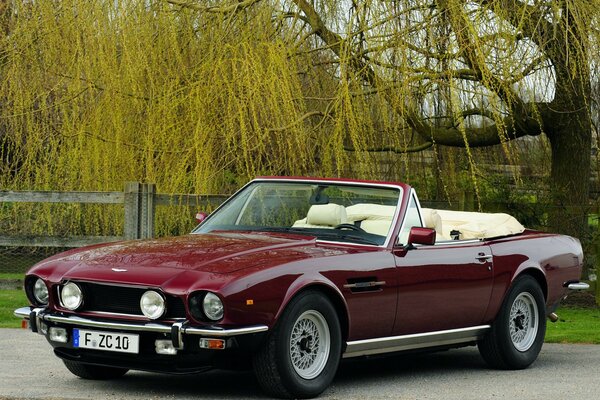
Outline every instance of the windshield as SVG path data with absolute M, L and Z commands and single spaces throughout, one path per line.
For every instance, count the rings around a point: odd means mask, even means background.
M 323 240 L 379 245 L 383 245 L 391 228 L 400 196 L 400 188 L 376 187 L 346 184 L 313 182 L 255 181 L 248 185 L 214 213 L 197 228 L 193 233 L 206 233 L 214 231 L 248 231 L 283 232 L 309 234 Z

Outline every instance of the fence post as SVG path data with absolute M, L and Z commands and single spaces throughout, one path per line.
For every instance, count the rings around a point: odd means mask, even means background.
M 124 193 L 124 238 L 127 240 L 136 239 L 140 238 L 140 217 L 139 219 L 140 211 L 140 197 L 139 199 L 140 186 L 140 182 L 126 182 Z
M 141 201 L 140 224 L 140 238 L 146 239 L 147 238 L 154 238 L 154 228 L 155 206 L 156 185 L 151 183 L 140 184 L 142 189 L 141 194 Z

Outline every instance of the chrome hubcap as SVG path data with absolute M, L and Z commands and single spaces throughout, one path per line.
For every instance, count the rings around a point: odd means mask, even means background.
M 515 299 L 510 310 L 509 327 L 511 340 L 515 348 L 519 351 L 523 352 L 528 350 L 533 344 L 537 335 L 539 322 L 537 305 L 533 296 L 529 293 L 524 292 L 518 295 Z
M 301 377 L 305 379 L 312 379 L 318 376 L 324 369 L 329 357 L 330 349 L 330 336 L 328 324 L 322 314 L 314 310 L 310 310 L 301 314 L 294 324 L 291 334 L 289 349 L 291 361 L 295 371 Z

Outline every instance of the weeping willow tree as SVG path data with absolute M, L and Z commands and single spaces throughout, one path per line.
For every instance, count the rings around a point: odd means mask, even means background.
M 344 142 L 357 152 L 381 151 L 412 152 L 436 145 L 465 148 L 469 157 L 473 180 L 477 166 L 471 152 L 472 148 L 501 145 L 510 160 L 510 141 L 522 137 L 544 135 L 551 148 L 550 183 L 554 208 L 550 218 L 553 227 L 567 233 L 582 235 L 589 195 L 592 135 L 591 111 L 592 107 L 591 86 L 593 71 L 598 65 L 599 2 L 594 0 L 477 0 L 319 1 L 291 0 L 272 3 L 274 15 L 292 22 L 281 22 L 281 29 L 292 43 L 292 56 L 302 57 L 297 51 L 313 54 L 308 60 L 314 74 L 326 62 L 339 82 L 328 109 L 335 119 L 337 148 Z M 228 3 L 228 7 L 201 7 L 197 3 L 177 0 L 166 1 L 202 12 L 239 12 L 266 2 L 252 0 Z M 364 112 L 375 104 L 379 107 L 379 112 Z M 388 141 L 388 145 L 372 147 L 373 142 Z M 400 138 L 402 146 L 392 143 Z
M 501 145 L 509 154 L 509 142 L 520 137 L 544 134 L 551 147 L 550 180 L 554 203 L 551 224 L 562 232 L 582 235 L 588 202 L 592 135 L 591 112 L 591 79 L 598 62 L 599 5 L 598 1 L 531 1 L 487 0 L 473 1 L 445 0 L 412 0 L 388 2 L 371 1 L 353 2 L 350 11 L 341 9 L 343 3 L 292 1 L 295 15 L 306 22 L 307 28 L 338 61 L 352 70 L 354 80 L 383 97 L 391 110 L 401 117 L 421 141 L 399 151 L 417 151 L 432 144 L 464 147 L 468 153 L 475 147 Z M 476 160 L 471 161 L 471 170 L 476 170 Z M 433 109 L 443 112 L 434 116 Z
M 410 154 L 429 149 L 441 154 L 443 146 L 463 148 L 473 186 L 478 187 L 480 147 L 496 146 L 509 162 L 519 162 L 514 139 L 535 136 L 550 147 L 549 174 L 555 204 L 553 226 L 563 232 L 579 234 L 589 194 L 592 101 L 591 86 L 598 63 L 598 1 L 420 0 L 207 0 L 116 0 L 1 1 L 0 71 L 0 186 L 11 189 L 120 190 L 124 180 L 155 181 L 162 192 L 227 192 L 252 176 L 263 174 L 295 174 L 376 176 L 383 155 L 401 154 L 402 170 L 409 175 L 414 168 Z M 97 217 L 95 225 L 106 224 Z
M 1 38 L 0 95 L 0 185 L 1 189 L 94 190 L 122 190 L 125 180 L 155 182 L 161 192 L 182 193 L 228 193 L 252 176 L 263 174 L 307 174 L 314 166 L 315 142 L 306 139 L 311 134 L 306 125 L 297 122 L 308 112 L 301 100 L 301 81 L 296 72 L 299 68 L 278 39 L 270 10 L 255 10 L 250 24 L 184 10 L 177 10 L 163 1 L 8 1 L 2 2 L 4 31 Z M 74 218 L 61 218 L 61 211 L 54 209 L 28 211 L 14 206 L 14 225 L 34 226 L 44 233 L 104 234 L 114 231 L 122 219 L 117 212 L 110 213 L 97 209 L 78 212 L 74 222 L 57 232 L 57 225 Z M 174 232 L 171 227 L 158 225 L 159 233 Z M 194 220 L 186 214 L 187 229 Z

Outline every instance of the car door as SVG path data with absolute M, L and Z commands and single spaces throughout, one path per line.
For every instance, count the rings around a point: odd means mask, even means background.
M 413 250 L 395 251 L 396 271 L 398 286 L 398 299 L 396 320 L 394 326 L 394 335 L 400 335 L 463 328 L 481 325 L 488 306 L 491 293 L 493 277 L 493 261 L 490 247 L 480 240 L 443 242 L 432 246 L 417 246 Z
M 412 191 L 397 242 L 399 246 L 393 251 L 395 257 L 398 294 L 397 312 L 393 330 L 394 335 L 399 335 L 446 330 L 476 326 L 481 324 L 488 306 L 493 282 L 493 259 L 490 246 L 479 240 L 453 240 L 441 242 L 429 246 L 417 245 L 409 249 L 400 245 L 407 243 L 410 230 L 413 226 L 423 227 L 419 202 L 416 194 Z
M 320 272 L 337 286 L 345 299 L 349 316 L 349 325 L 348 340 L 357 340 L 391 336 L 397 312 L 397 279 L 394 259 L 388 250 L 383 250 L 371 251 L 352 251 L 346 256 L 335 259 L 330 259 L 328 269 Z

